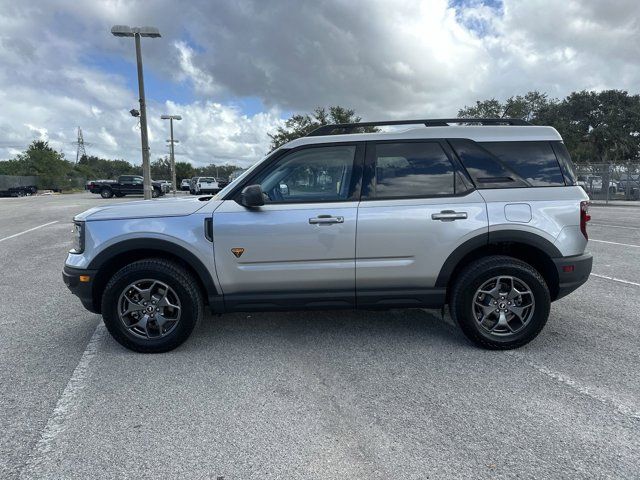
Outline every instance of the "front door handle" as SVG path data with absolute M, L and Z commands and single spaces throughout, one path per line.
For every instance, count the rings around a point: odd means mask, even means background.
M 435 213 L 431 215 L 432 220 L 448 221 L 452 221 L 462 219 L 468 219 L 467 212 L 456 212 L 452 210 L 444 210 L 439 213 Z
M 324 215 L 319 215 L 313 218 L 309 218 L 309 224 L 318 224 L 320 225 L 325 224 L 329 224 L 344 223 L 344 217 L 340 216 Z

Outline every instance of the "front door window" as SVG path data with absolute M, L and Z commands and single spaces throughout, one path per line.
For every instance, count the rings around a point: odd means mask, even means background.
M 318 202 L 331 202 L 349 200 L 352 190 L 353 166 L 356 148 L 353 144 L 345 146 L 336 146 L 309 148 L 287 155 L 280 159 L 270 168 L 256 179 L 253 183 L 260 184 L 265 196 L 265 203 L 295 203 Z

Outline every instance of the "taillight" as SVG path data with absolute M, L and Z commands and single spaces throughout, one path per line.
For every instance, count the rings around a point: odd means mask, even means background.
M 588 213 L 589 201 L 581 201 L 580 206 L 580 228 L 583 235 L 588 241 L 588 236 L 586 228 L 587 226 L 587 222 L 591 220 L 591 216 Z

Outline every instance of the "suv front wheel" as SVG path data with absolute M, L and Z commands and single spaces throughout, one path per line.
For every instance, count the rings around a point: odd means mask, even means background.
M 512 349 L 526 344 L 535 338 L 546 324 L 550 309 L 550 295 L 545 280 L 533 267 L 517 259 L 506 256 L 489 256 L 473 262 L 461 272 L 454 284 L 450 300 L 450 309 L 452 317 L 460 327 L 467 338 L 477 345 L 489 349 Z
M 125 347 L 135 351 L 147 353 L 157 353 L 169 351 L 177 347 L 187 339 L 202 316 L 203 306 L 202 295 L 193 276 L 178 264 L 164 259 L 146 259 L 131 263 L 117 272 L 108 283 L 102 296 L 102 312 L 105 325 L 113 337 Z

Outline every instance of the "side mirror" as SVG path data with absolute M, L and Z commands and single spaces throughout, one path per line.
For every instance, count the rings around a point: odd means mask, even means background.
M 249 185 L 242 190 L 238 203 L 243 206 L 248 208 L 252 208 L 259 207 L 264 205 L 264 199 L 262 190 L 260 185 Z

